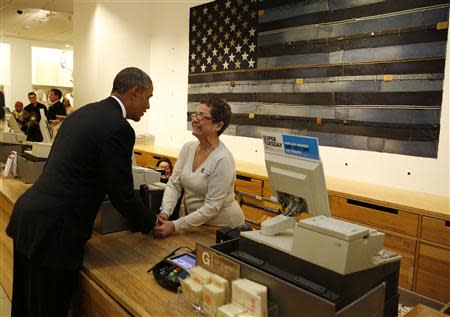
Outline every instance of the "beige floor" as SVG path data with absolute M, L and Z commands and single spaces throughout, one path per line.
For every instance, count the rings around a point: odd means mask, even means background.
M 10 317 L 11 313 L 11 303 L 9 299 L 1 286 L 0 287 L 0 317 Z

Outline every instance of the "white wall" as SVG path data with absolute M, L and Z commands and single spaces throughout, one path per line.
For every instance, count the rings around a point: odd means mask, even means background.
M 82 104 L 103 98 L 109 94 L 114 75 L 122 68 L 128 66 L 138 66 L 148 72 L 154 82 L 154 96 L 151 101 L 151 109 L 136 127 L 137 133 L 148 132 L 156 135 L 156 144 L 174 147 L 179 147 L 188 140 L 194 139 L 186 128 L 188 72 L 188 43 L 189 7 L 208 1 L 175 2 L 169 1 L 165 2 L 157 1 L 134 4 L 119 4 L 103 3 L 99 5 L 76 5 L 74 13 L 74 28 L 77 35 L 74 42 L 75 52 L 75 91 L 77 98 L 85 100 Z M 326 147 L 321 147 L 321 155 L 327 175 L 442 195 L 449 196 L 449 106 L 449 97 L 450 65 L 446 63 L 438 159 L 430 159 L 391 154 Z M 237 159 L 263 164 L 264 158 L 262 141 L 258 139 L 239 137 L 223 136 L 222 139 Z M 447 44 L 447 55 L 450 59 L 450 50 Z
M 56 43 L 37 41 L 27 40 L 9 37 L 3 37 L 1 42 L 10 45 L 10 56 L 9 60 L 1 61 L 5 67 L 9 72 L 5 77 L 5 104 L 13 110 L 15 101 L 20 100 L 26 105 L 28 102 L 27 94 L 32 90 L 32 56 L 31 49 L 33 46 L 53 48 L 66 49 L 65 45 Z

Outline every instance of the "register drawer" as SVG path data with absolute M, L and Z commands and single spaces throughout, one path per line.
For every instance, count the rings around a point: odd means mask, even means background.
M 447 221 L 439 219 L 423 216 L 422 222 L 421 239 L 426 240 L 440 244 L 450 247 L 450 221 Z
M 444 303 L 448 302 L 450 298 L 450 249 L 421 242 L 420 241 L 419 246 L 416 285 L 415 291 L 419 293 Z
M 412 236 L 417 236 L 419 217 L 418 215 L 394 209 L 358 201 L 335 196 L 331 196 L 330 203 L 331 214 L 334 216 L 361 223 L 387 229 Z

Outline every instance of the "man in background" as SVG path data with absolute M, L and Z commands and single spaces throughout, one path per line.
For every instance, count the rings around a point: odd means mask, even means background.
M 50 93 L 49 98 L 52 104 L 49 108 L 48 113 L 48 119 L 51 120 L 55 120 L 57 115 L 66 116 L 66 110 L 64 106 L 60 100 L 61 100 L 62 96 L 62 92 L 58 89 L 51 89 Z
M 135 140 L 135 132 L 126 119 L 138 121 L 149 107 L 149 99 L 153 93 L 153 86 L 150 77 L 139 68 L 126 68 L 118 73 L 114 80 L 111 96 L 101 101 L 89 104 L 76 111 L 64 120 L 55 139 L 44 170 L 36 183 L 19 198 L 14 207 L 6 232 L 14 241 L 14 265 L 13 280 L 12 317 L 58 317 L 67 316 L 73 290 L 75 288 L 84 255 L 84 246 L 91 235 L 94 221 L 106 193 L 116 209 L 127 219 L 134 229 L 146 233 L 151 231 L 156 222 L 156 216 L 145 206 L 139 196 L 135 196 L 131 166 L 132 153 Z M 102 125 L 97 119 L 102 117 Z
M 27 114 L 27 118 L 24 121 L 22 125 L 22 129 L 27 135 L 27 141 L 42 142 L 43 138 L 39 127 L 39 123 L 41 119 L 40 109 L 43 109 L 46 116 L 47 116 L 47 109 L 45 105 L 37 101 L 37 95 L 33 92 L 28 93 L 28 97 L 30 104 L 25 107 L 24 110 Z

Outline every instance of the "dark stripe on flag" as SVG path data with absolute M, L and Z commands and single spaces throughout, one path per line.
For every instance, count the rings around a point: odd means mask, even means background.
M 258 57 L 266 57 L 287 55 L 315 53 L 325 53 L 341 50 L 346 50 L 366 48 L 380 47 L 405 44 L 447 41 L 447 29 L 436 30 L 436 25 L 400 30 L 392 30 L 379 32 L 359 34 L 333 38 L 304 41 L 288 42 L 283 45 L 260 46 L 258 49 Z
M 360 17 L 374 16 L 389 13 L 436 5 L 448 5 L 448 0 L 409 0 L 405 1 L 401 0 L 390 0 L 384 2 L 337 10 L 334 11 L 320 12 L 307 15 L 301 15 L 296 17 L 264 23 L 258 24 L 258 31 L 261 32 L 301 26 L 334 22 L 342 21 Z M 261 7 L 264 8 L 264 1 Z
M 372 63 L 361 63 L 337 65 L 313 65 L 276 69 L 263 69 L 243 71 L 225 72 L 203 74 L 189 75 L 188 80 L 190 84 L 226 81 L 253 80 L 289 79 L 302 78 L 328 77 L 343 76 L 367 75 L 390 74 L 410 74 L 433 73 L 443 73 L 445 65 L 445 58 L 433 58 L 429 59 L 406 61 L 392 61 Z
M 439 132 L 439 126 L 433 125 L 381 124 L 370 122 L 348 121 L 324 119 L 318 124 L 316 118 L 312 118 L 277 116 L 256 115 L 252 120 L 248 115 L 243 115 L 237 114 L 232 117 L 232 124 L 235 125 L 269 127 L 313 131 L 320 132 L 363 136 L 384 138 L 400 140 L 433 141 L 437 139 Z M 190 114 L 188 114 L 188 121 L 190 121 Z
M 232 93 L 210 94 L 188 94 L 188 102 L 198 102 L 205 99 L 213 95 L 224 99 L 230 102 L 252 102 L 275 103 L 307 105 L 400 105 L 409 105 L 432 106 L 440 105 L 442 101 L 442 91 L 434 91 L 424 92 L 420 91 L 418 92 L 390 92 L 368 93 L 326 92 L 298 93 Z

